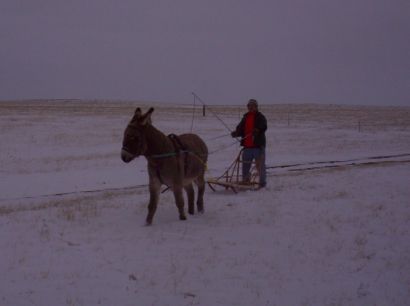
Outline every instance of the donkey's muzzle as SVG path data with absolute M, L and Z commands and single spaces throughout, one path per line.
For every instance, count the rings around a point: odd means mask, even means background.
M 123 148 L 121 151 L 121 158 L 123 162 L 128 163 L 134 159 L 135 155 L 132 154 Z

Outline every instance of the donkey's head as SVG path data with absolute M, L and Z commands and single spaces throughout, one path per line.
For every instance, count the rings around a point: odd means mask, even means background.
M 141 109 L 137 108 L 133 117 L 124 132 L 123 143 L 122 141 L 121 159 L 126 163 L 130 162 L 135 158 L 139 156 L 144 154 L 147 148 L 146 143 L 146 139 L 144 133 L 146 126 L 151 123 L 151 115 L 154 110 L 152 107 L 144 114 L 142 114 Z

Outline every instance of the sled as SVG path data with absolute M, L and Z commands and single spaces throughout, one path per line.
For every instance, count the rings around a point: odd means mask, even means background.
M 257 170 L 256 164 L 253 160 L 250 169 L 250 180 L 247 182 L 243 182 L 242 177 L 242 165 L 244 162 L 242 159 L 242 155 L 243 149 L 241 149 L 239 153 L 235 159 L 232 163 L 222 175 L 216 178 L 209 178 L 206 180 L 209 187 L 214 191 L 216 191 L 216 185 L 224 188 L 227 190 L 231 190 L 236 193 L 240 190 L 257 190 L 259 187 L 259 174 Z

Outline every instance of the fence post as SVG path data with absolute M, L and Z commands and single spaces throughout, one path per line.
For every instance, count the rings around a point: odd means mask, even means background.
M 206 116 L 205 105 L 203 105 L 203 117 L 205 117 Z
M 288 111 L 287 116 L 288 114 L 287 119 L 288 128 L 290 125 L 290 114 Z
M 358 124 L 358 131 L 361 132 L 361 122 L 359 119 Z

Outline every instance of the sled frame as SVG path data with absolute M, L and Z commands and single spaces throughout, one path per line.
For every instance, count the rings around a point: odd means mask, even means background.
M 259 183 L 259 173 L 255 161 L 251 161 L 250 176 L 250 182 L 243 182 L 242 177 L 242 166 L 244 162 L 242 158 L 242 154 L 244 149 L 241 149 L 239 153 L 235 159 L 222 175 L 216 178 L 211 178 L 207 179 L 207 183 L 212 190 L 216 192 L 216 186 L 220 186 L 225 188 L 227 190 L 229 189 L 236 193 L 240 190 L 254 190 L 258 189 Z

